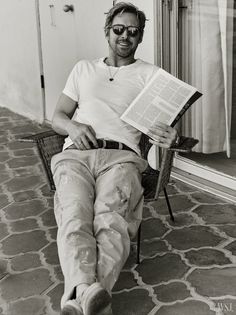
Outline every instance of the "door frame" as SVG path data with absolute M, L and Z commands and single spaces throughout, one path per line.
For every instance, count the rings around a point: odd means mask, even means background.
M 45 97 L 44 80 L 43 59 L 42 52 L 42 44 L 41 33 L 40 18 L 39 1 L 41 0 L 35 0 L 36 21 L 37 33 L 38 44 L 39 60 L 39 64 L 41 81 L 41 85 L 42 101 L 43 118 L 43 122 L 45 122 L 46 116 L 46 101 Z

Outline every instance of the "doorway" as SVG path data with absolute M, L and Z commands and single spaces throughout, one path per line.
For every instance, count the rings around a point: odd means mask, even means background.
M 182 60 L 182 66 L 179 73 L 182 78 L 196 84 L 202 88 L 205 98 L 201 104 L 202 108 L 198 109 L 199 104 L 193 105 L 195 106 L 185 118 L 182 125 L 184 133 L 197 136 L 202 142 L 195 152 L 194 152 L 187 157 L 195 162 L 206 166 L 224 174 L 236 178 L 236 128 L 233 122 L 235 113 L 236 101 L 234 90 L 235 83 L 233 79 L 235 75 L 234 64 L 234 56 L 236 56 L 234 31 L 235 27 L 234 19 L 234 5 L 233 1 L 229 0 L 227 4 L 215 0 L 207 2 L 199 1 L 192 2 L 185 7 L 181 9 L 179 13 L 181 26 L 180 31 L 180 36 L 179 55 Z M 185 36 L 189 36 L 189 41 L 188 45 L 180 40 Z M 200 118 L 207 120 L 204 127 L 204 122 L 199 122 Z M 183 58 L 192 64 L 184 64 Z M 182 14 L 181 10 L 189 10 Z M 209 94 L 217 93 L 216 97 Z M 203 113 L 209 110 L 209 114 Z M 208 44 L 203 42 L 208 40 Z M 193 53 L 194 49 L 198 52 Z M 213 112 L 217 109 L 217 113 Z
M 175 166 L 179 169 L 202 178 L 222 185 L 236 191 L 236 123 L 236 104 L 235 82 L 236 74 L 235 61 L 236 57 L 235 24 L 235 0 L 214 0 L 180 0 L 176 1 L 164 1 L 164 9 L 168 14 L 163 15 L 163 23 L 164 33 L 166 38 L 165 29 L 169 26 L 167 36 L 169 36 L 169 45 L 167 54 L 171 57 L 163 63 L 165 68 L 181 79 L 194 86 L 203 93 L 203 97 L 193 105 L 183 118 L 180 125 L 181 134 L 199 139 L 199 143 L 191 154 L 178 156 L 175 160 Z

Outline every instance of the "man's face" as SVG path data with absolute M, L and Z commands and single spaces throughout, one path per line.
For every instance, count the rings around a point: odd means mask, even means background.
M 128 34 L 128 30 L 126 28 L 124 31 L 121 35 L 115 35 L 112 29 L 110 29 L 108 34 L 107 37 L 110 48 L 112 54 L 124 58 L 134 57 L 134 55 L 139 43 L 142 41 L 142 36 L 140 32 L 138 32 L 137 36 L 133 37 Z M 139 27 L 139 23 L 137 18 L 135 14 L 126 12 L 125 11 L 122 15 L 118 15 L 114 17 L 112 24 L 113 25 L 121 24 L 127 27 L 130 26 L 134 26 Z

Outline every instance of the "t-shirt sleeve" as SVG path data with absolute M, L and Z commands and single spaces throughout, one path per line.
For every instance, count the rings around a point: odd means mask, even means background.
M 66 82 L 65 88 L 64 88 L 62 92 L 66 95 L 72 99 L 77 102 L 79 101 L 79 64 L 77 63 L 72 70 Z

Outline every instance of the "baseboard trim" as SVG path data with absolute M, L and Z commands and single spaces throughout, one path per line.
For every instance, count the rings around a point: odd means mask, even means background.
M 236 191 L 223 186 L 209 181 L 205 179 L 199 177 L 195 175 L 190 174 L 174 167 L 172 169 L 171 177 L 172 177 L 183 182 L 199 189 L 213 194 L 226 200 L 236 204 Z

